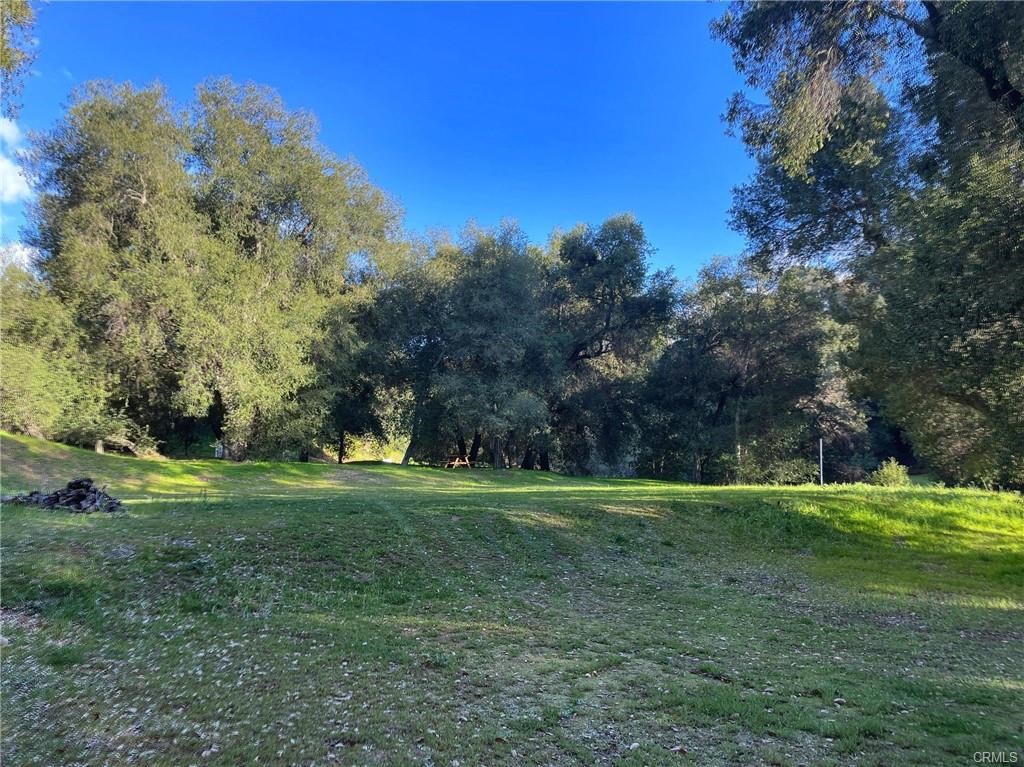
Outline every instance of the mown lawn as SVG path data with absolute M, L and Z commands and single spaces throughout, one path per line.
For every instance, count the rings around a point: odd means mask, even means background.
M 3 764 L 101 765 L 412 764 L 432 765 L 563 764 L 682 765 L 749 764 L 970 765 L 977 751 L 1024 753 L 1024 503 L 1018 495 L 929 488 L 708 488 L 642 481 L 573 479 L 538 473 L 451 472 L 420 468 L 151 461 L 93 454 L 7 434 L 3 437 L 3 492 L 56 485 L 85 473 L 129 501 L 127 514 L 81 516 L 6 505 L 2 515 Z

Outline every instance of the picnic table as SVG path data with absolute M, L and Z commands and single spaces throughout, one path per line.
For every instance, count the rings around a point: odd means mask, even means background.
M 445 465 L 445 468 L 457 468 L 459 467 L 472 468 L 473 464 L 469 461 L 467 457 L 461 456 L 452 456 Z

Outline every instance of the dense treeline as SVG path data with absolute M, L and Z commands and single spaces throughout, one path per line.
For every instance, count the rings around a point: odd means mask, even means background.
M 219 80 L 200 87 L 193 104 L 174 106 L 161 89 L 97 84 L 80 91 L 58 126 L 33 141 L 31 170 L 39 196 L 28 235 L 39 256 L 28 270 L 9 265 L 3 273 L 2 426 L 73 443 L 176 452 L 222 440 L 229 457 L 344 455 L 353 437 L 405 440 L 407 460 L 442 462 L 455 455 L 496 466 L 679 478 L 700 482 L 803 482 L 817 477 L 817 441 L 824 439 L 827 480 L 858 480 L 887 456 L 919 461 L 949 481 L 1024 485 L 1024 152 L 1022 148 L 1022 12 L 1012 5 L 751 4 L 733 7 L 714 28 L 734 49 L 737 66 L 769 99 L 765 106 L 735 98 L 728 116 L 758 161 L 758 172 L 736 195 L 734 222 L 751 244 L 742 260 L 713 262 L 689 285 L 648 267 L 652 249 L 639 222 L 627 214 L 554 234 L 544 246 L 533 243 L 511 222 L 491 231 L 471 226 L 454 239 L 414 240 L 402 234 L 400 210 L 355 164 L 334 157 L 317 143 L 315 122 L 264 89 Z M 920 55 L 896 56 L 916 44 Z
M 750 85 L 767 95 L 767 105 L 735 97 L 728 116 L 759 163 L 755 178 L 737 191 L 733 222 L 750 239 L 750 260 L 771 271 L 792 264 L 825 263 L 843 275 L 846 288 L 833 314 L 857 329 L 858 339 L 848 359 L 856 371 L 855 387 L 882 402 L 887 417 L 904 428 L 919 455 L 947 478 L 1024 485 L 1024 4 L 927 2 L 917 3 L 754 3 L 734 5 L 715 26 L 716 33 L 733 47 L 735 63 Z

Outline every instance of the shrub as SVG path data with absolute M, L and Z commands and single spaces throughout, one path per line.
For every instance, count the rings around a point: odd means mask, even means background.
M 869 480 L 870 484 L 889 487 L 895 487 L 906 486 L 910 484 L 910 480 L 907 468 L 901 464 L 894 458 L 889 458 L 878 466 L 871 474 Z

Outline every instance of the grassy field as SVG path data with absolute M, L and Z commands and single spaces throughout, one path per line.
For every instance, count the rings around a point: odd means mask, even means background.
M 7 505 L 2 517 L 3 764 L 72 765 L 420 764 L 823 765 L 970 765 L 979 750 L 1024 756 L 1024 507 L 1019 495 L 930 488 L 711 488 L 642 481 L 575 479 L 530 472 L 448 471 L 380 465 L 233 464 L 213 461 L 146 461 L 91 453 L 5 434 L 2 473 L 5 494 L 89 475 L 129 502 L 126 514 L 81 516 Z

